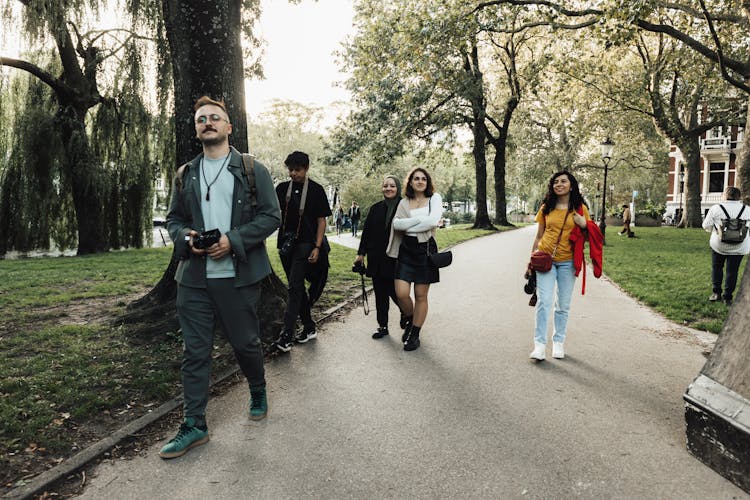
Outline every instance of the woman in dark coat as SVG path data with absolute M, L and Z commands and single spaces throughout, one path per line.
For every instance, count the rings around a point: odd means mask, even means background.
M 382 190 L 384 199 L 374 204 L 369 208 L 362 232 L 357 256 L 354 263 L 364 263 L 365 255 L 367 259 L 367 274 L 372 278 L 375 295 L 378 326 L 377 331 L 371 336 L 375 339 L 379 339 L 389 334 L 388 327 L 389 297 L 398 305 L 394 287 L 395 265 L 396 259 L 386 256 L 386 250 L 391 230 L 391 223 L 400 199 L 400 182 L 395 176 L 389 175 L 383 179 Z

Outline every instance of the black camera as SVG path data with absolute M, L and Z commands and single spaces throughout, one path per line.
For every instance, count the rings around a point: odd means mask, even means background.
M 285 258 L 291 257 L 292 254 L 297 241 L 297 234 L 293 232 L 287 232 L 282 234 L 281 238 L 279 239 L 278 250 L 280 257 Z
M 367 271 L 366 267 L 362 261 L 356 261 L 352 267 L 352 272 L 355 272 L 361 275 L 365 275 Z
M 529 306 L 535 306 L 537 302 L 537 282 L 536 271 L 529 268 L 525 273 L 524 277 L 527 281 L 524 287 L 524 293 L 531 295 L 529 302 Z
M 524 276 L 527 281 L 524 287 L 524 292 L 530 295 L 535 294 L 537 285 L 536 278 L 536 272 L 532 270 L 528 270 Z
M 212 230 L 205 231 L 193 238 L 193 247 L 197 249 L 205 249 L 219 242 L 221 235 L 220 229 L 210 229 Z

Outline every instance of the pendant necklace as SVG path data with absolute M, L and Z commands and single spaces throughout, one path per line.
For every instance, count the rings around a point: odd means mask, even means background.
M 227 163 L 228 159 L 231 154 L 230 151 L 225 158 L 221 166 L 213 180 L 209 184 L 205 175 L 205 170 L 203 160 L 201 157 L 201 170 L 203 174 L 203 178 L 207 188 L 206 193 L 205 200 L 210 202 L 210 192 L 211 186 L 215 183 L 222 172 Z

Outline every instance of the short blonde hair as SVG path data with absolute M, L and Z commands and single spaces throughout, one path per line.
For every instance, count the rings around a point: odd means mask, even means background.
M 222 109 L 228 117 L 228 113 L 225 104 L 223 100 L 215 100 L 206 95 L 199 97 L 196 101 L 194 105 L 194 111 L 196 111 L 202 107 L 208 105 L 213 105 L 218 107 Z

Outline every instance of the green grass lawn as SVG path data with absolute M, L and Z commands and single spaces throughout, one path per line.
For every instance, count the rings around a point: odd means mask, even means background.
M 719 333 L 729 309 L 722 302 L 711 302 L 707 300 L 712 292 L 711 281 L 711 253 L 708 244 L 710 234 L 701 229 L 682 229 L 671 227 L 648 228 L 635 227 L 636 239 L 617 236 L 618 227 L 609 227 L 607 233 L 607 245 L 604 252 L 604 273 L 629 294 L 673 321 L 698 329 Z M 748 259 L 744 259 L 740 270 L 741 274 Z
M 170 259 L 171 248 L 120 251 L 90 256 L 8 260 L 0 260 L 0 425 L 0 494 L 25 475 L 31 475 L 73 453 L 73 442 L 79 449 L 110 428 L 116 428 L 179 393 L 181 342 L 175 333 L 153 343 L 132 340 L 124 329 L 111 327 L 108 321 L 124 310 L 128 302 L 149 290 L 160 278 Z M 331 266 L 326 290 L 314 309 L 314 315 L 352 296 L 359 286 L 359 275 L 350 271 L 357 251 L 334 244 L 330 257 Z M 440 248 L 488 233 L 461 225 L 437 232 Z M 284 273 L 272 241 L 268 242 L 273 269 L 285 281 Z M 221 366 L 220 347 L 217 351 L 214 366 L 216 372 Z

